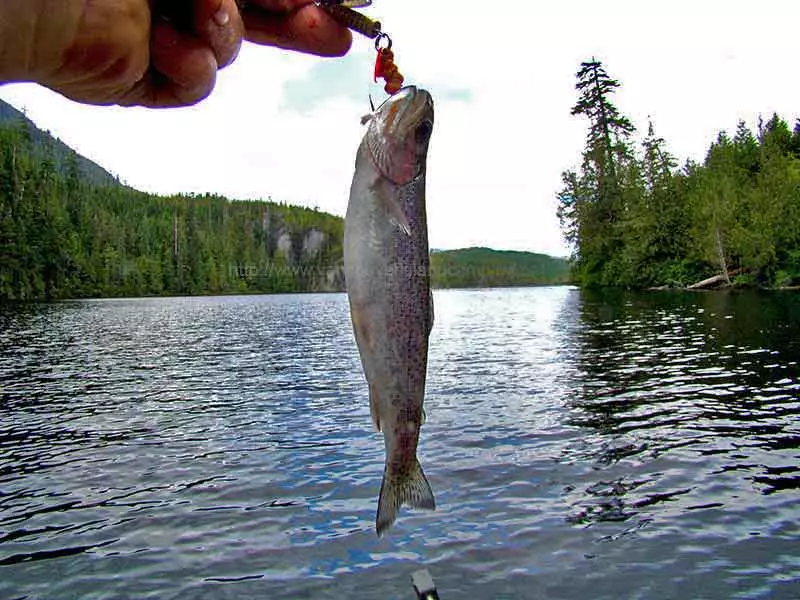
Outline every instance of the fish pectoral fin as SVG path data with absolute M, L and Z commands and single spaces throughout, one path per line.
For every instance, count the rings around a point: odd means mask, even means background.
M 389 471 L 385 469 L 379 497 L 378 509 L 376 519 L 376 533 L 380 538 L 386 533 L 396 520 L 398 512 L 401 506 L 406 505 L 419 509 L 430 510 L 435 510 L 435 499 L 431 488 L 417 459 L 405 478 L 395 479 Z
M 375 431 L 380 432 L 381 430 L 381 426 L 379 416 L 379 401 L 377 392 L 376 387 L 369 383 L 369 395 L 371 416 L 373 424 Z
M 410 225 L 409 224 L 398 204 L 392 199 L 390 209 L 390 222 L 407 236 L 411 235 Z M 396 206 L 397 212 L 391 212 Z
M 388 215 L 390 222 L 406 235 L 411 236 L 411 228 L 408 220 L 401 206 L 392 192 L 391 185 L 381 177 L 378 177 L 371 187 L 375 194 L 382 204 Z

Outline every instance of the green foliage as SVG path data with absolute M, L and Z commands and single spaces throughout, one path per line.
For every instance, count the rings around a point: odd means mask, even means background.
M 665 139 L 658 137 L 651 122 L 640 152 L 634 152 L 628 141 L 634 127 L 607 99 L 620 84 L 609 78 L 599 61 L 583 62 L 577 75 L 579 99 L 571 114 L 585 116 L 589 121 L 589 132 L 580 170 L 563 172 L 558 212 L 564 234 L 573 249 L 573 271 L 576 281 L 585 286 L 645 287 L 666 285 L 683 286 L 716 273 L 737 273 L 730 278 L 735 285 L 792 285 L 800 274 L 797 257 L 800 246 L 800 120 L 793 130 L 777 114 L 759 126 L 757 136 L 741 121 L 733 138 L 721 132 L 701 165 L 688 162 L 681 170 L 666 149 Z
M 483 248 L 469 248 L 457 250 L 431 252 L 431 270 L 432 286 L 437 288 L 492 287 L 504 287 L 558 284 L 568 283 L 569 278 L 569 264 L 567 260 L 530 252 L 499 251 Z
M 41 140 L 30 135 L 30 124 L 17 121 L 0 126 L 0 300 L 104 296 L 124 296 L 303 291 L 341 289 L 342 219 L 327 213 L 270 202 L 231 201 L 214 195 L 158 197 L 117 185 L 99 185 L 85 174 L 80 157 L 73 155 L 60 168 L 54 155 L 41 152 Z

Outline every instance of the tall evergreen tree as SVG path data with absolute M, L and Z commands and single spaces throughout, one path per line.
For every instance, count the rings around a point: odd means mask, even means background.
M 580 94 L 577 104 L 572 108 L 571 115 L 583 115 L 590 121 L 584 158 L 593 163 L 601 194 L 615 192 L 618 164 L 631 156 L 627 142 L 635 129 L 633 125 L 627 117 L 622 116 L 617 108 L 611 101 L 611 95 L 621 86 L 618 81 L 610 78 L 601 62 L 593 58 L 591 61 L 583 62 L 576 75 L 577 81 L 576 88 Z
M 559 195 L 559 217 L 565 230 L 572 232 L 577 279 L 586 285 L 609 284 L 613 278 L 621 247 L 619 221 L 624 211 L 623 189 L 632 156 L 629 140 L 635 129 L 627 117 L 622 116 L 610 97 L 620 85 L 618 81 L 610 78 L 601 62 L 593 59 L 582 63 L 576 75 L 579 98 L 571 113 L 584 116 L 590 121 L 580 173 L 565 172 L 562 177 L 565 185 Z

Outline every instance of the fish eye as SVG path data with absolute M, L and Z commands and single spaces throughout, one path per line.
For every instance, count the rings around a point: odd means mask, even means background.
M 431 121 L 427 119 L 425 119 L 417 126 L 416 131 L 416 138 L 420 141 L 424 141 L 428 139 L 432 133 L 433 125 Z

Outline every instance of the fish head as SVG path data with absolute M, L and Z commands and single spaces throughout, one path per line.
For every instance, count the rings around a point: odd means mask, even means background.
M 412 86 L 406 86 L 388 99 L 368 117 L 368 129 L 365 135 L 364 142 L 372 161 L 382 176 L 397 185 L 405 185 L 424 173 L 429 141 L 433 130 L 434 112 L 432 96 L 426 90 Z

